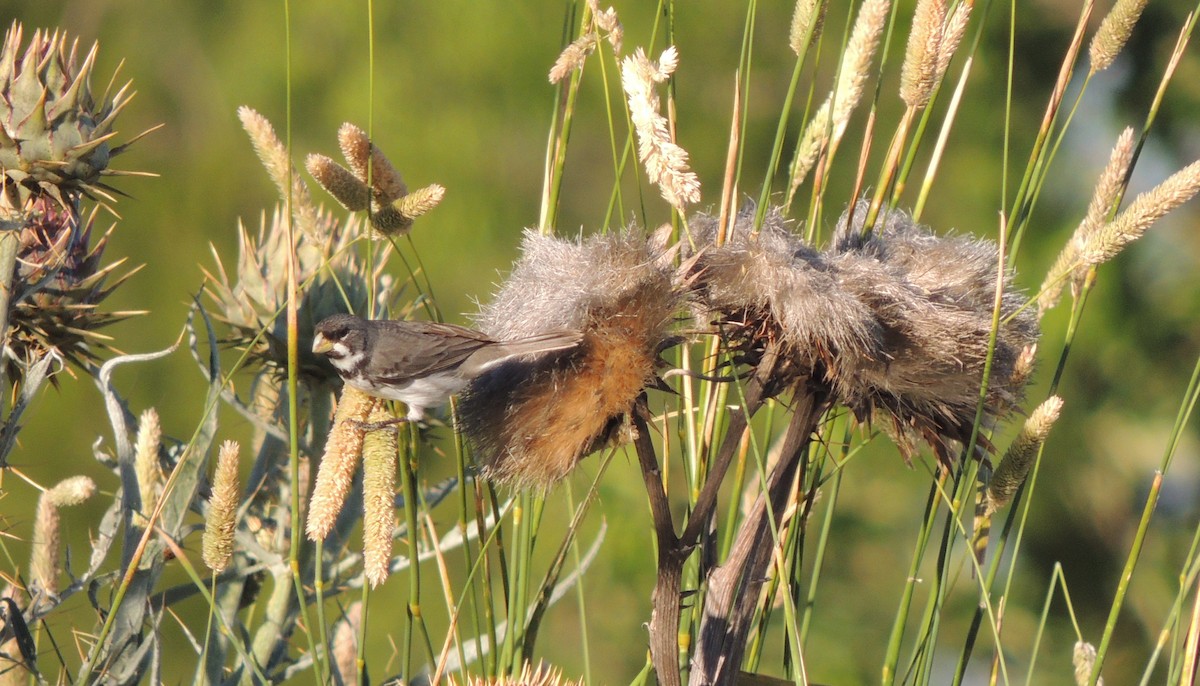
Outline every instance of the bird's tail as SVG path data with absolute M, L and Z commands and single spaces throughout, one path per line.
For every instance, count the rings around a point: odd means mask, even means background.
M 480 361 L 482 369 L 486 369 L 511 358 L 530 355 L 534 355 L 573 348 L 578 345 L 583 337 L 582 333 L 569 331 L 556 331 L 510 341 L 504 341 L 480 351 L 482 353 L 486 351 L 488 359 Z

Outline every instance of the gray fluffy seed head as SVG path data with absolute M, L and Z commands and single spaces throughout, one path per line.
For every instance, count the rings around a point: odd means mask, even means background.
M 798 373 L 826 386 L 863 420 L 877 410 L 887 414 L 903 451 L 915 438 L 929 442 L 944 463 L 951 459 L 950 441 L 966 442 L 970 438 L 987 358 L 995 298 L 998 254 L 995 243 L 964 236 L 937 236 L 901 211 L 884 211 L 871 234 L 862 234 L 868 204 L 860 203 L 840 219 L 831 247 L 820 253 L 793 235 L 777 212 L 770 212 L 760 232 L 752 232 L 752 211 L 739 214 L 728 243 L 719 248 L 711 246 L 697 258 L 698 282 L 703 302 L 717 318 L 764 318 Z M 1037 340 L 1036 315 L 1006 277 L 987 396 L 985 422 L 1010 410 L 1019 398 L 1024 380 L 1015 372 L 1021 351 Z M 716 220 L 701 215 L 690 223 L 702 241 L 715 233 Z M 753 324 L 738 335 L 758 335 Z
M 939 439 L 969 440 L 989 352 L 998 270 L 998 250 L 993 242 L 966 236 L 939 236 L 913 221 L 907 213 L 891 209 L 881 214 L 873 232 L 862 235 L 868 204 L 861 202 L 839 220 L 831 261 L 838 269 L 843 287 L 871 305 L 884 336 L 883 356 L 847 369 L 847 379 L 840 381 L 847 404 L 861 413 L 875 408 L 891 412 L 897 433 L 929 440 L 943 461 L 949 457 Z M 1020 398 L 1023 381 L 1016 382 L 1017 361 L 1023 349 L 1037 340 L 1036 315 L 1022 294 L 1012 287 L 1010 271 L 1005 273 L 985 408 L 985 423 L 1008 412 Z
M 671 307 L 675 304 L 666 270 L 667 259 L 656 243 L 631 231 L 592 236 L 582 241 L 574 241 L 542 235 L 533 230 L 526 230 L 522 244 L 522 255 L 509 278 L 490 303 L 474 318 L 480 331 L 498 340 L 512 340 L 560 330 L 581 330 L 587 325 L 592 311 L 613 306 L 636 290 L 643 282 L 650 280 L 660 283 Z
M 778 324 L 783 341 L 809 366 L 830 354 L 854 357 L 876 355 L 881 333 L 869 307 L 837 285 L 837 277 L 827 259 L 789 230 L 787 221 L 775 210 L 769 212 L 760 231 L 752 232 L 753 207 L 739 213 L 727 242 L 721 248 L 710 248 L 701 258 L 703 298 L 709 308 L 726 313 L 749 312 L 770 312 Z M 717 231 L 717 218 L 699 214 L 691 219 L 690 228 L 699 244 L 710 244 Z

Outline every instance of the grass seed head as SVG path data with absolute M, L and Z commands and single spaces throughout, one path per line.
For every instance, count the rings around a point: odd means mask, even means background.
M 232 557 L 237 510 L 241 495 L 238 478 L 239 444 L 234 441 L 224 441 L 219 450 L 202 542 L 202 557 L 205 563 L 213 572 L 220 573 L 227 568 Z

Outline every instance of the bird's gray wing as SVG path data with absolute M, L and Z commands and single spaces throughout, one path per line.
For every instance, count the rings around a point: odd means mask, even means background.
M 373 333 L 373 347 L 367 372 L 380 381 L 393 383 L 423 377 L 453 369 L 482 347 L 494 343 L 491 339 L 476 331 L 452 325 L 415 321 L 379 321 L 380 326 Z

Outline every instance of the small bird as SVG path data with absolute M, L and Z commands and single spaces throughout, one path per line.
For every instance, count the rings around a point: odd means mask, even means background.
M 583 339 L 579 332 L 557 331 L 512 341 L 496 341 L 479 332 L 459 326 L 420 321 L 370 320 L 347 314 L 329 316 L 316 325 L 312 353 L 328 356 L 344 382 L 372 396 L 404 402 L 408 407 L 407 420 L 414 422 L 423 418 L 425 409 L 444 404 L 450 396 L 460 392 L 471 380 L 511 358 L 534 355 L 575 347 Z

